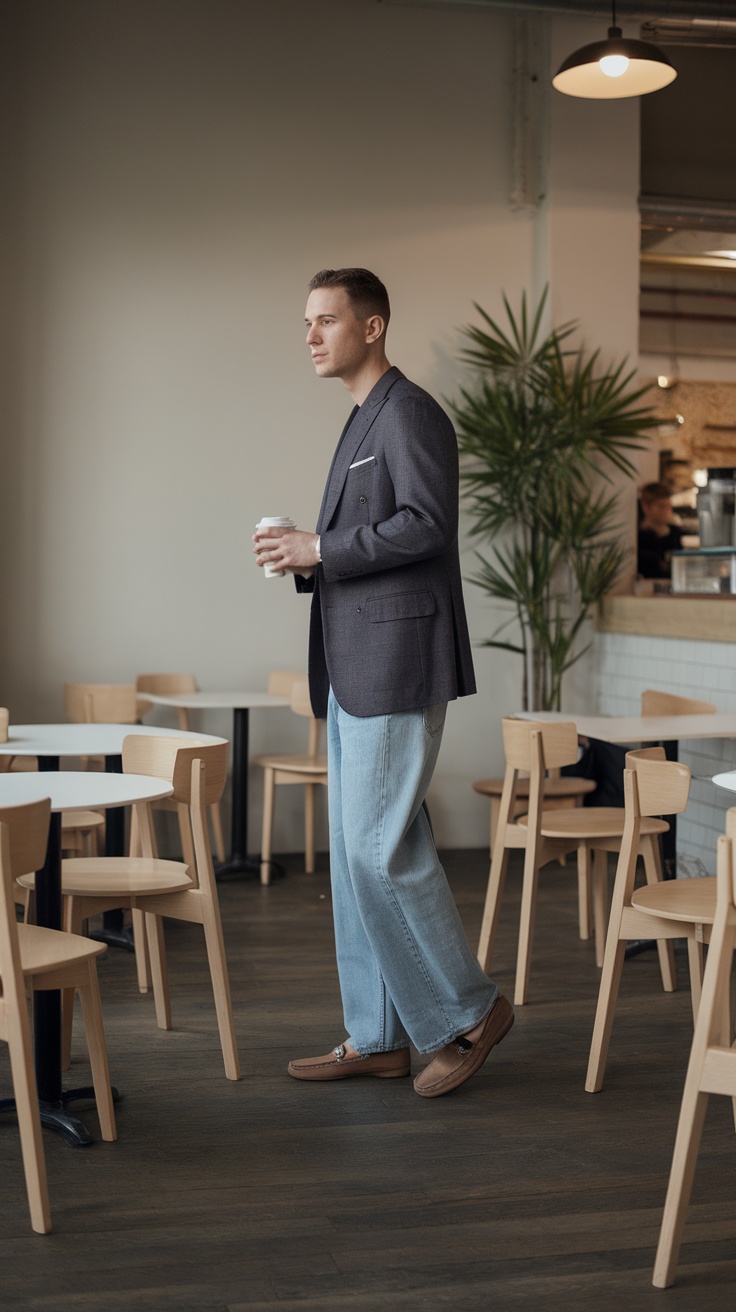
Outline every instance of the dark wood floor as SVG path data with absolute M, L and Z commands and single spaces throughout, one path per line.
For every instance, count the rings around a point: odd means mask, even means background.
M 176 1030 L 166 1035 L 155 1028 L 152 1001 L 136 994 L 132 958 L 110 951 L 99 968 L 113 1078 L 125 1095 L 118 1109 L 119 1142 L 76 1151 L 45 1133 L 54 1229 L 49 1237 L 34 1236 L 28 1222 L 16 1128 L 8 1117 L 0 1125 L 4 1185 L 0 1198 L 0 1306 L 4 1309 L 184 1312 L 380 1312 L 384 1309 L 502 1312 L 506 1309 L 730 1309 L 736 1306 L 736 1142 L 728 1099 L 711 1099 L 678 1284 L 665 1293 L 651 1289 L 651 1271 L 691 1031 L 685 957 L 679 956 L 681 992 L 663 996 L 653 952 L 627 964 L 605 1090 L 593 1097 L 582 1089 L 598 982 L 591 946 L 577 940 L 572 875 L 561 871 L 544 875 L 529 1003 L 482 1071 L 459 1092 L 433 1101 L 417 1098 L 409 1080 L 299 1084 L 284 1073 L 288 1057 L 323 1052 L 343 1037 L 333 958 L 328 880 L 324 873 L 306 878 L 291 861 L 288 876 L 265 890 L 252 883 L 225 883 L 221 891 L 244 1077 L 237 1085 L 224 1079 L 201 939 L 195 927 L 171 925 L 167 931 Z M 487 866 L 483 853 L 449 853 L 445 861 L 472 943 L 477 937 Z M 512 991 L 519 878 L 512 878 L 494 972 L 505 991 Z M 76 1039 L 74 1083 L 85 1077 L 84 1053 Z M 0 1052 L 0 1083 L 8 1087 L 7 1055 Z

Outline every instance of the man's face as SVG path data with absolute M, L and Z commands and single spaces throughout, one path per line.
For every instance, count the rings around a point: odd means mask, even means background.
M 671 503 L 669 498 L 663 498 L 652 502 L 648 510 L 648 518 L 651 523 L 655 524 L 659 527 L 666 527 L 669 523 L 672 517 L 672 510 Z
M 355 375 L 369 357 L 370 349 L 366 339 L 369 332 L 368 321 L 362 321 L 356 316 L 345 288 L 317 288 L 311 292 L 308 299 L 305 314 L 307 333 L 306 341 L 318 376 L 327 378 L 334 377 L 345 379 Z

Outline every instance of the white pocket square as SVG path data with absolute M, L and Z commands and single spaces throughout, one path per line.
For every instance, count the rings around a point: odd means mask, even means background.
M 375 461 L 376 457 L 372 455 L 370 456 L 355 462 L 349 466 L 349 469 L 353 469 L 361 465 Z

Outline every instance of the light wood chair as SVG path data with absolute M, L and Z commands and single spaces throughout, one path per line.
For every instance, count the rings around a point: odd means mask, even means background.
M 672 716 L 690 714 L 704 714 L 715 713 L 717 709 L 713 703 L 651 689 L 644 691 L 641 695 L 641 716 Z
M 28 870 L 41 869 L 45 860 L 51 804 L 48 799 L 0 810 L 0 1038 L 8 1043 L 32 1227 L 41 1234 L 52 1229 L 43 1148 L 31 1047 L 26 988 L 52 990 L 74 986 L 80 994 L 101 1133 L 104 1140 L 114 1141 L 116 1132 L 95 959 L 107 949 L 104 945 L 47 928 L 16 924 L 13 887 L 16 878 Z
M 206 824 L 206 808 L 221 797 L 227 773 L 228 743 L 210 744 L 131 734 L 123 742 L 123 772 L 144 774 L 172 781 L 175 799 L 186 807 L 191 828 L 194 863 L 189 869 L 182 863 L 157 860 L 150 806 L 146 802 L 134 805 L 134 855 L 127 857 L 73 859 L 62 862 L 62 891 L 65 901 L 65 927 L 76 933 L 87 917 L 106 910 L 130 907 L 144 913 L 158 1027 L 171 1030 L 171 1016 L 163 932 L 163 916 L 203 925 L 204 934 L 226 1076 L 234 1081 L 240 1078 L 229 983 L 215 877 Z M 69 1051 L 73 1000 L 67 992 L 64 1001 L 64 1057 Z M 32 886 L 34 877 L 26 876 L 19 882 Z
M 195 675 L 186 673 L 145 674 L 137 676 L 136 687 L 139 694 L 147 692 L 163 695 L 173 695 L 198 691 L 198 684 Z M 220 806 L 218 802 L 208 808 L 215 852 L 218 862 L 225 863 L 226 853 Z M 191 849 L 190 831 L 186 816 L 180 816 L 180 832 L 183 858 L 188 865 L 192 865 L 193 855 Z M 190 728 L 188 714 L 186 707 L 176 707 L 178 728 L 186 733 Z M 178 804 L 167 798 L 154 803 L 156 810 L 178 810 Z M 143 716 L 153 709 L 153 704 L 140 697 L 138 701 L 138 718 L 142 720 Z
M 547 770 L 544 783 L 544 805 L 547 810 L 572 808 L 582 805 L 584 797 L 596 789 L 596 781 L 570 776 L 562 776 L 559 770 Z M 502 777 L 473 781 L 473 790 L 480 795 L 488 797 L 490 802 L 489 851 L 493 852 L 495 837 L 500 811 L 504 780 Z M 517 781 L 516 798 L 513 819 L 529 810 L 529 779 L 520 775 Z
M 708 1100 L 710 1093 L 736 1097 L 736 1054 L 731 1041 L 730 1008 L 730 980 L 736 940 L 736 809 L 732 808 L 727 815 L 727 833 L 718 840 L 716 908 L 698 1013 L 685 1083 L 653 1275 L 653 1284 L 660 1289 L 670 1286 L 674 1281 Z
M 79 723 L 135 724 L 138 719 L 138 701 L 135 686 L 131 684 L 111 684 L 65 683 L 64 688 L 65 715 L 68 722 Z
M 658 941 L 687 938 L 693 1011 L 696 1018 L 700 999 L 703 934 L 713 921 L 715 910 L 715 879 L 707 878 L 662 881 L 634 890 L 637 857 L 646 818 L 664 814 L 675 815 L 685 811 L 689 795 L 690 769 L 681 763 L 666 761 L 662 746 L 627 753 L 624 775 L 625 809 L 626 819 L 614 886 L 599 994 L 585 1086 L 588 1092 L 595 1093 L 602 1089 L 627 940 L 656 937 Z
M 578 736 L 574 723 L 549 724 L 506 717 L 501 721 L 507 767 L 496 838 L 493 852 L 477 957 L 484 970 L 489 970 L 511 850 L 524 850 L 524 866 L 514 1005 L 523 1005 L 527 998 L 539 871 L 550 861 L 573 852 L 577 853 L 579 925 L 580 938 L 590 936 L 587 910 L 592 876 L 597 964 L 603 961 L 607 891 L 607 853 L 619 851 L 624 828 L 623 808 L 580 808 L 551 812 L 544 809 L 544 772 L 577 760 Z M 669 828 L 663 820 L 646 819 L 640 827 L 640 843 L 648 880 L 655 882 L 662 878 L 655 837 Z M 664 989 L 671 991 L 676 985 L 671 945 L 658 944 Z M 529 814 L 513 820 L 520 772 L 529 775 Z
M 327 785 L 327 757 L 319 751 L 322 722 L 313 716 L 309 694 L 308 680 L 304 676 L 283 672 L 274 672 L 269 679 L 268 691 L 280 695 L 290 695 L 292 712 L 310 720 L 307 754 L 298 755 L 264 755 L 253 758 L 255 763 L 264 769 L 264 796 L 261 853 L 261 884 L 270 884 L 270 871 L 275 790 L 280 784 L 301 784 L 305 791 L 305 869 L 307 873 L 313 873 L 315 862 L 315 787 Z

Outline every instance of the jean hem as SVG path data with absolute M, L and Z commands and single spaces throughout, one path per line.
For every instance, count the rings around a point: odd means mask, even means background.
M 497 987 L 495 996 L 490 1005 L 484 1009 L 480 1016 L 466 1024 L 462 1024 L 445 1038 L 437 1042 L 426 1048 L 416 1048 L 423 1055 L 428 1055 L 439 1051 L 459 1037 L 471 1030 L 487 1017 L 500 997 L 500 991 Z

